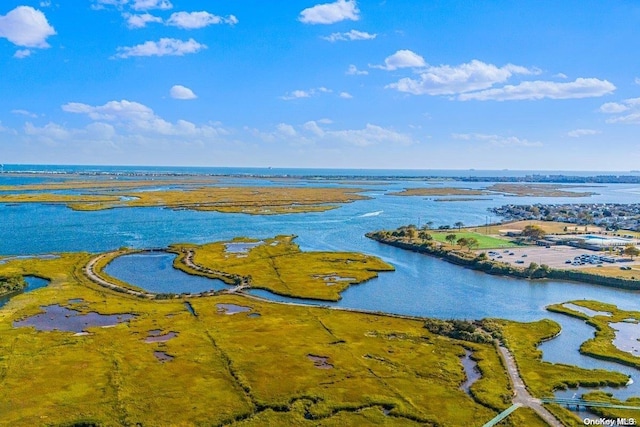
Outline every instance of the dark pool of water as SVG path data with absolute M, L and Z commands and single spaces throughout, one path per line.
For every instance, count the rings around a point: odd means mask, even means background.
M 162 363 L 170 361 L 172 361 L 175 357 L 168 354 L 162 351 L 154 351 L 154 356 Z
M 28 292 L 32 291 L 36 289 L 42 288 L 48 285 L 49 281 L 38 277 L 30 276 L 25 276 L 25 280 L 27 283 L 27 285 L 23 291 L 7 295 L 0 297 L 0 307 L 4 306 L 12 297 L 19 294 L 24 292 Z
M 151 334 L 152 331 L 150 331 L 149 336 L 145 339 L 145 343 L 161 343 L 166 342 L 173 338 L 175 338 L 178 334 L 175 332 L 170 332 L 166 334 L 161 335 L 159 334 Z
M 233 315 L 238 313 L 247 312 L 251 310 L 251 307 L 242 306 L 233 304 L 218 304 L 216 305 L 218 313 L 223 313 L 227 315 Z
M 92 327 L 110 327 L 130 320 L 136 316 L 129 314 L 104 315 L 94 312 L 84 314 L 56 304 L 41 307 L 45 312 L 24 319 L 12 322 L 14 327 L 34 327 L 39 331 L 51 331 L 55 330 L 81 333 Z
M 328 363 L 328 357 L 313 355 L 310 354 L 306 357 L 313 362 L 315 367 L 319 369 L 333 369 L 333 365 Z

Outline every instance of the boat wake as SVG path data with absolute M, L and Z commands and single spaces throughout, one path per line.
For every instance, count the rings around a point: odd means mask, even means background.
M 377 216 L 383 213 L 385 211 L 376 211 L 374 212 L 366 213 L 362 215 L 358 216 L 361 217 L 370 217 Z

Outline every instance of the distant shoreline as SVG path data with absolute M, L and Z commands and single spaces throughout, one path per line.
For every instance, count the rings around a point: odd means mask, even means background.
M 499 171 L 451 170 L 410 170 L 388 169 L 336 169 L 304 168 L 244 168 L 222 167 L 162 167 L 140 166 L 100 166 L 4 165 L 0 172 L 0 176 L 74 176 L 117 177 L 164 177 L 168 176 L 179 177 L 202 176 L 243 178 L 279 178 L 329 181 L 346 179 L 364 181 L 374 180 L 381 181 L 413 180 L 420 181 L 427 180 L 473 182 L 553 183 L 588 184 L 640 184 L 640 174 L 635 172 L 561 171 L 557 172 L 531 171 Z

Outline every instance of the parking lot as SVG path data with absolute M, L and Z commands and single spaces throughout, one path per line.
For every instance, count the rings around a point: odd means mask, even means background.
M 596 263 L 585 262 L 581 265 L 575 265 L 571 263 L 566 263 L 567 260 L 574 261 L 575 257 L 583 255 L 609 257 L 616 259 L 624 259 L 628 261 L 629 257 L 622 257 L 615 255 L 610 255 L 606 252 L 599 252 L 576 248 L 568 246 L 552 246 L 548 248 L 540 246 L 528 246 L 505 249 L 486 250 L 477 252 L 487 252 L 490 258 L 498 261 L 507 262 L 517 266 L 526 267 L 532 262 L 539 264 L 545 264 L 552 268 L 563 269 L 573 269 L 590 268 L 594 267 Z M 632 262 L 614 263 L 601 263 L 605 266 L 627 266 L 640 265 L 640 258 L 636 258 Z M 488 253 L 491 251 L 494 255 Z

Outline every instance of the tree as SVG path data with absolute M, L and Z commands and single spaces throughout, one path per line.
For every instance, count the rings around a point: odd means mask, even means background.
M 459 231 L 464 225 L 464 223 L 460 221 L 457 222 L 453 225 L 458 228 Z
M 422 230 L 430 230 L 433 225 L 433 221 L 426 221 L 422 228 Z
M 432 240 L 432 235 L 427 232 L 423 230 L 418 232 L 418 237 L 423 240 L 428 240 L 426 241 Z
M 467 238 L 467 247 L 471 250 L 476 247 L 479 246 L 479 240 L 473 237 L 469 237 L 471 238 Z
M 454 234 L 449 234 L 445 236 L 445 240 L 450 244 L 453 245 L 455 241 L 456 243 L 457 236 Z
M 416 239 L 417 236 L 418 238 L 418 232 L 416 228 L 412 227 L 408 228 L 407 229 L 407 235 L 409 239 L 409 241 L 412 241 Z
M 542 228 L 536 225 L 526 225 L 522 231 L 522 235 L 527 238 L 531 240 L 538 240 L 544 237 L 546 233 Z
M 460 248 L 467 246 L 468 246 L 468 239 L 464 237 L 460 238 L 459 238 L 456 243 L 460 246 Z
M 630 244 L 626 246 L 625 247 L 623 251 L 624 254 L 629 256 L 633 261 L 634 256 L 636 256 L 640 255 L 640 249 L 639 249 L 634 245 Z

